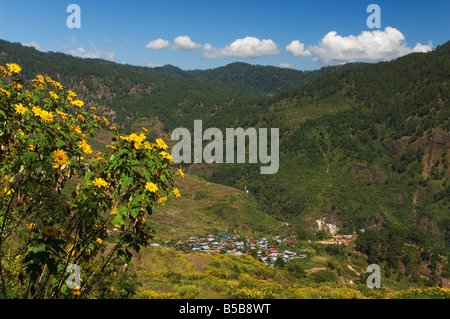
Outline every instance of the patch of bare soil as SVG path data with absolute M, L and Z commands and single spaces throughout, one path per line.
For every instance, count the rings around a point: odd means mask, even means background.
M 186 258 L 195 265 L 198 270 L 202 270 L 203 266 L 208 263 L 212 262 L 213 261 L 209 258 L 199 256 L 190 254 L 185 256 L 187 257 Z

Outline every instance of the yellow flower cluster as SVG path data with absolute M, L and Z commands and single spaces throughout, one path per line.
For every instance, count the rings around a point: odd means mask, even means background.
M 38 117 L 39 117 L 45 121 L 48 122 L 53 122 L 54 113 L 44 110 L 37 106 L 33 106 L 32 109 L 33 114 Z M 17 112 L 17 109 L 16 110 Z
M 20 73 L 21 69 L 21 67 L 17 64 L 13 63 L 10 63 L 6 64 L 6 65 L 8 69 L 11 74 L 16 74 Z
M 450 289 L 437 287 L 432 287 L 423 289 L 421 288 L 405 290 L 386 294 L 388 299 L 417 299 L 421 298 L 432 299 L 450 299 Z
M 158 292 L 151 290 L 143 290 L 138 293 L 138 298 L 141 299 L 180 299 L 180 297 L 181 297 L 179 293 L 168 293 Z

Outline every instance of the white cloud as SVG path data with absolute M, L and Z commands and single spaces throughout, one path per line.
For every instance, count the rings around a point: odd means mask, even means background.
M 112 42 L 112 39 L 110 38 L 103 38 L 103 41 L 108 42 Z
M 147 66 L 151 68 L 155 67 L 159 67 L 163 66 L 163 64 L 157 63 L 150 63 L 152 62 L 148 63 L 147 62 Z
M 201 47 L 201 45 L 194 42 L 193 42 L 189 36 L 179 36 L 174 39 L 173 47 L 174 50 L 191 50 L 196 49 Z
M 421 52 L 423 53 L 428 52 L 433 50 L 432 44 L 431 40 L 428 45 L 422 45 L 421 43 L 417 43 L 415 47 L 413 48 L 413 52 Z
M 149 42 L 146 46 L 148 49 L 159 50 L 167 49 L 169 46 L 169 41 L 159 38 L 157 39 Z
M 298 57 L 300 56 L 304 57 L 313 55 L 312 54 L 311 51 L 307 49 L 305 50 L 304 44 L 302 43 L 298 40 L 294 40 L 285 48 L 287 52 L 292 53 L 290 54 L 294 57 Z
M 385 30 L 365 31 L 357 36 L 351 35 L 344 37 L 339 35 L 334 31 L 330 32 L 322 38 L 318 45 L 311 46 L 307 48 L 316 56 L 313 60 L 320 61 L 325 64 L 341 64 L 351 62 L 360 61 L 360 60 L 373 62 L 378 61 L 388 61 L 413 52 L 426 52 L 432 50 L 432 45 L 423 45 L 419 43 L 412 49 L 408 47 L 405 41 L 405 37 L 400 31 L 395 28 L 390 27 L 386 27 Z
M 79 47 L 75 49 L 69 51 L 69 54 L 79 57 L 86 58 L 96 58 L 103 59 L 115 62 L 115 53 L 109 51 L 98 49 L 91 43 L 91 44 L 94 48 L 93 49 L 95 50 L 88 51 L 82 47 Z
M 291 69 L 295 67 L 295 66 L 294 64 L 286 63 L 280 63 L 280 67 L 283 68 L 287 68 Z
M 204 57 L 211 58 L 228 57 L 251 58 L 255 58 L 264 56 L 275 55 L 279 53 L 278 46 L 270 39 L 265 39 L 261 40 L 257 38 L 248 36 L 244 38 L 236 40 L 232 43 L 224 47 L 219 49 L 214 47 L 208 43 L 203 46 L 204 50 Z
M 24 46 L 33 47 L 37 50 L 42 52 L 46 52 L 49 50 L 47 49 L 43 49 L 40 43 L 32 41 L 33 42 L 31 42 L 24 44 Z

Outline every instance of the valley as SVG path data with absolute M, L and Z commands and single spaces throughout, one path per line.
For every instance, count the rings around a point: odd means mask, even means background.
M 50 76 L 76 92 L 88 108 L 95 107 L 107 120 L 96 137 L 87 138 L 95 153 L 106 151 L 108 142 L 114 135 L 109 126 L 116 127 L 121 134 L 128 135 L 145 128 L 147 140 L 163 139 L 171 151 L 178 143 L 170 138 L 173 131 L 181 127 L 192 134 L 195 121 L 202 121 L 203 128 L 215 128 L 223 133 L 229 128 L 279 129 L 279 169 L 273 174 L 261 174 L 261 164 L 248 161 L 208 164 L 203 161 L 176 163 L 185 173 L 185 178 L 175 178 L 174 182 L 181 195 L 155 208 L 147 221 L 154 233 L 150 246 L 134 253 L 130 272 L 122 273 L 114 289 L 124 286 L 123 297 L 129 293 L 140 298 L 401 298 L 420 295 L 419 290 L 447 298 L 450 279 L 450 168 L 450 102 L 449 73 L 450 42 L 428 53 L 414 53 L 392 61 L 372 64 L 354 63 L 307 72 L 237 63 L 210 70 L 183 70 L 170 65 L 154 68 L 129 66 L 96 59 L 84 59 L 53 52 L 46 53 L 15 43 L 0 40 L 0 65 L 15 62 L 23 68 L 23 81 L 28 82 L 39 74 Z M 367 289 L 368 264 L 380 264 L 382 271 L 382 289 L 378 291 Z M 64 205 L 75 189 L 67 188 L 54 196 L 47 206 L 51 210 Z M 196 141 L 188 145 L 183 154 L 196 152 Z M 248 160 L 251 152 L 246 144 L 239 148 Z M 209 141 L 199 141 L 198 148 L 202 151 Z M 105 296 L 114 292 L 106 289 Z

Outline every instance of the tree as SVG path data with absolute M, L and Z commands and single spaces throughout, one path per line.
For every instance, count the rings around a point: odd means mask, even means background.
M 104 273 L 114 273 L 118 265 L 116 261 L 130 262 L 132 251 L 137 251 L 151 241 L 153 231 L 146 221 L 155 206 L 164 204 L 168 197 L 179 194 L 172 179 L 183 171 L 176 172 L 170 154 L 165 152 L 167 145 L 160 139 L 153 143 L 146 141 L 145 130 L 126 136 L 120 135 L 116 128 L 110 128 L 115 136 L 107 152 L 94 154 L 87 138 L 94 138 L 102 125 L 109 128 L 109 121 L 100 115 L 94 107 L 88 108 L 82 100 L 76 99 L 76 94 L 50 78 L 39 75 L 29 83 L 20 78 L 21 66 L 10 62 L 6 67 L 0 66 L 0 284 L 0 295 L 4 298 L 56 298 L 89 297 L 106 279 Z M 81 271 L 73 282 L 67 281 L 68 269 L 75 268 Z M 112 237 L 108 230 L 114 226 L 121 231 Z

